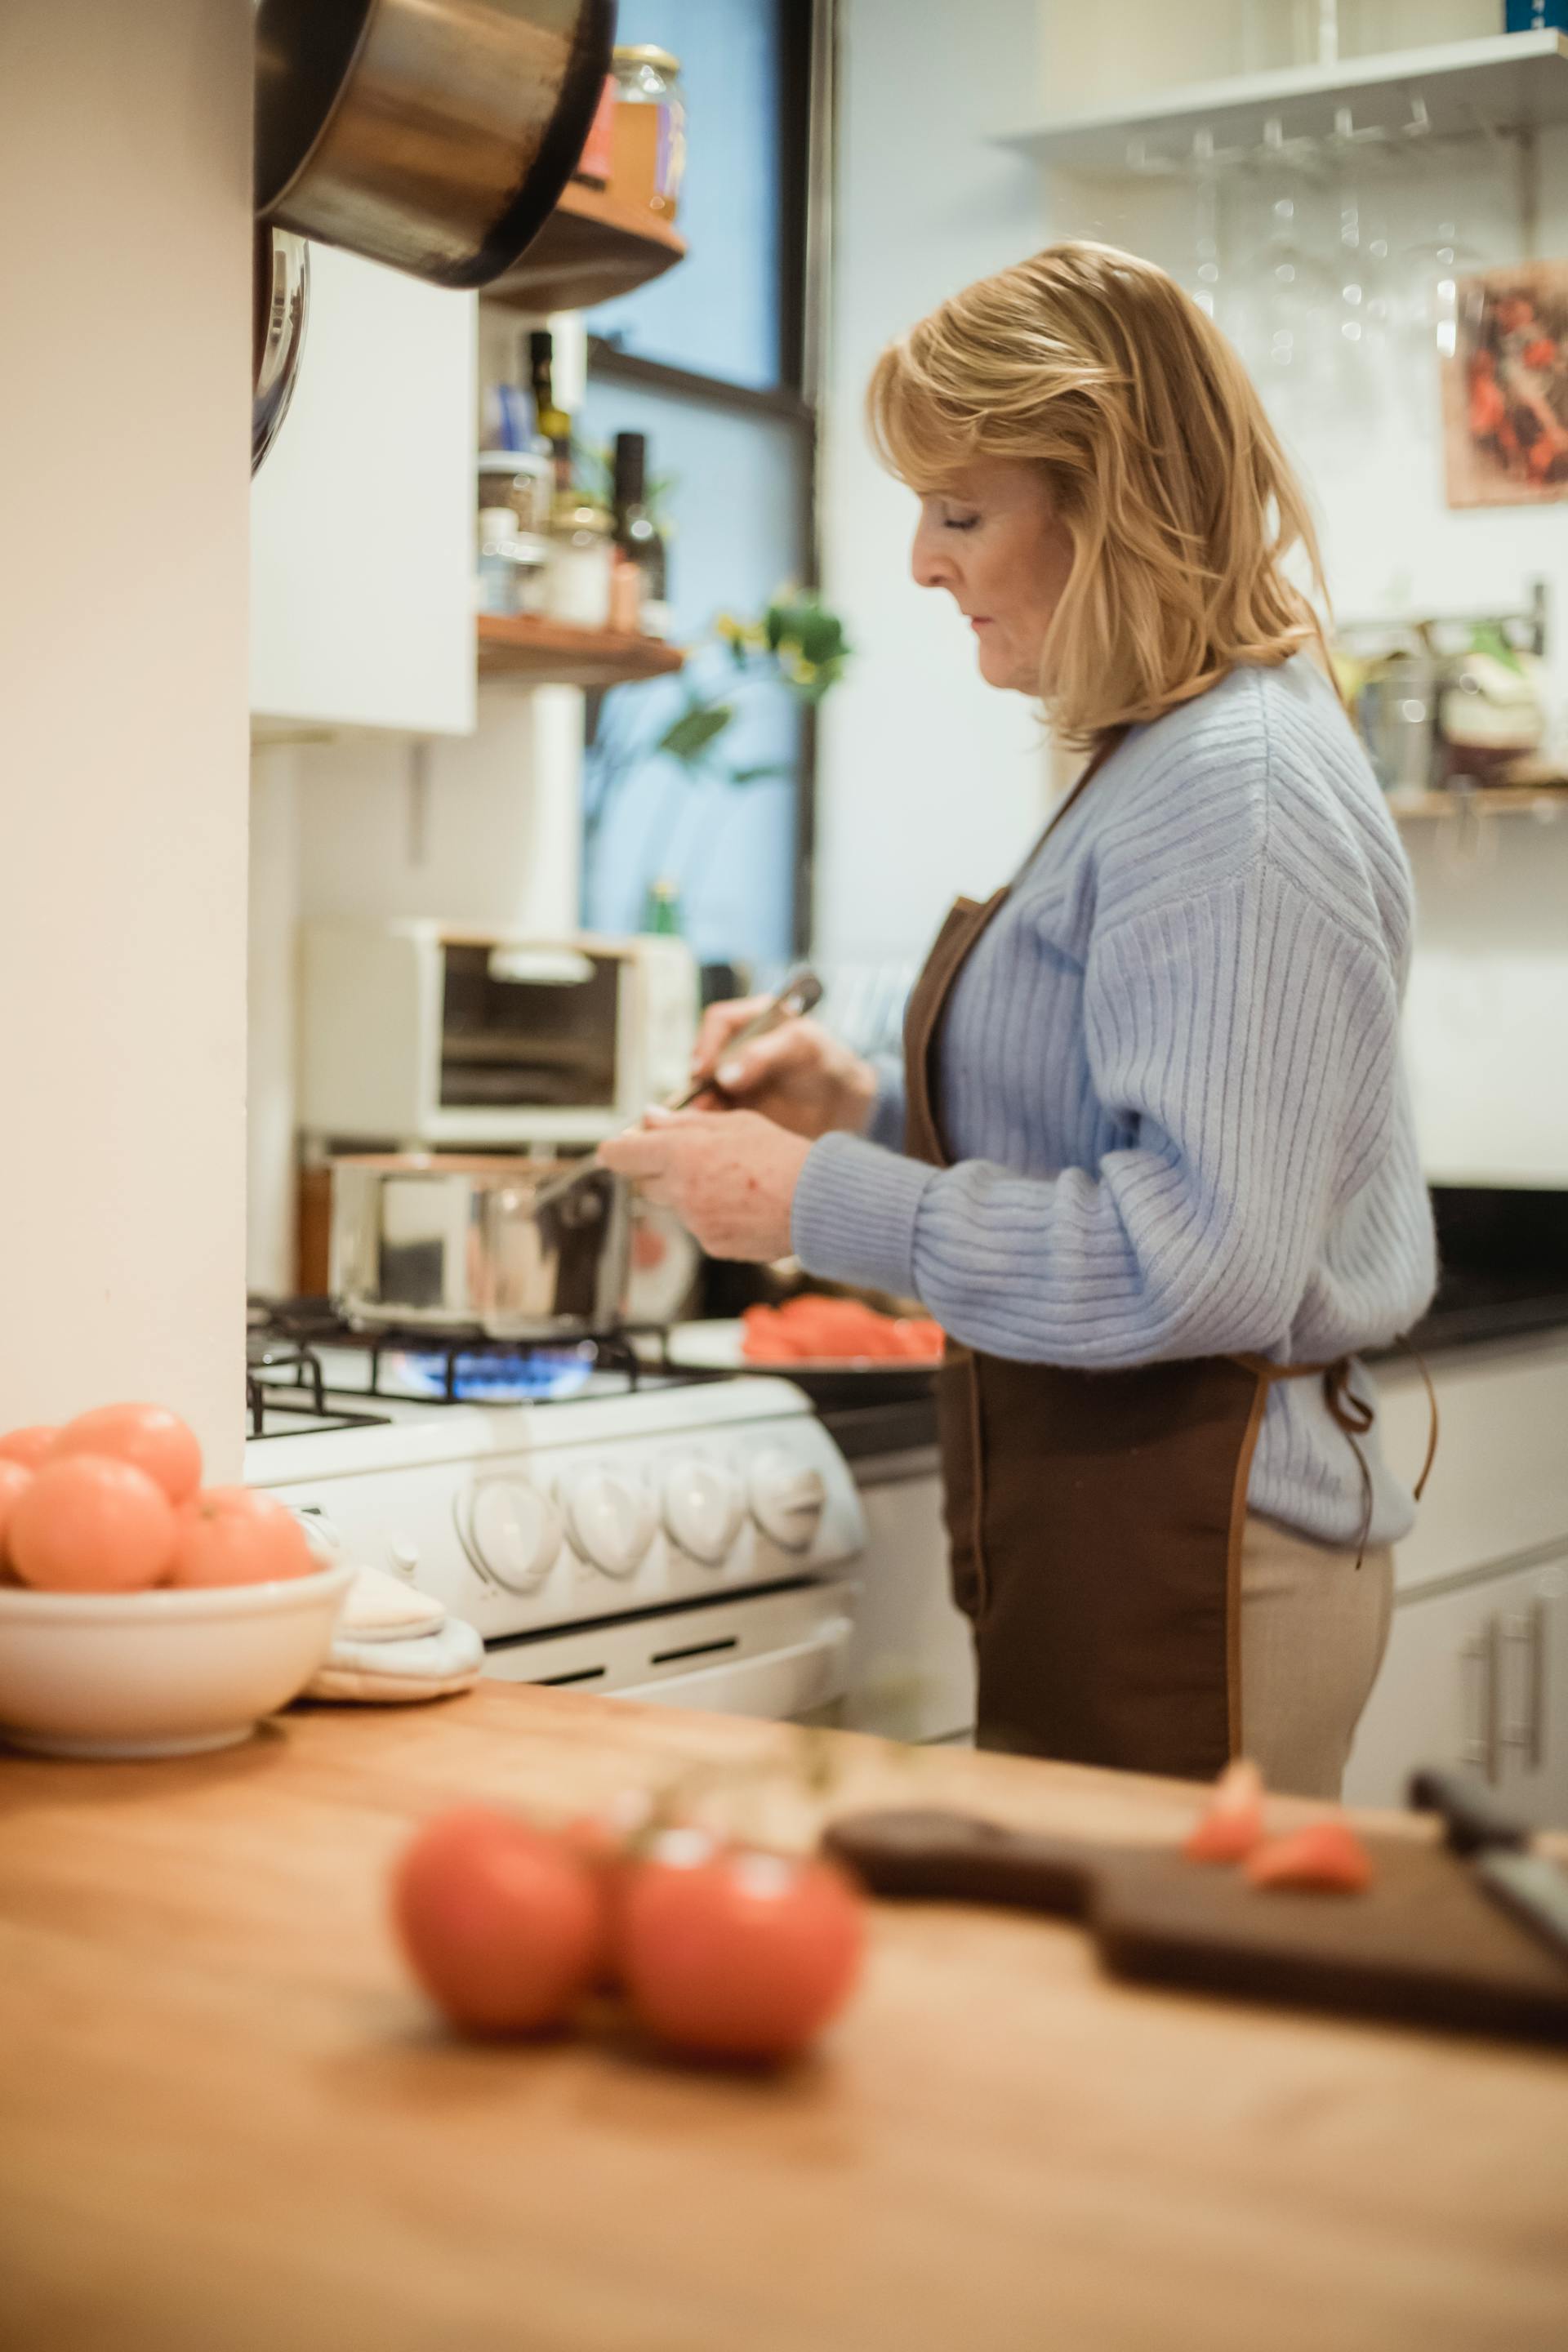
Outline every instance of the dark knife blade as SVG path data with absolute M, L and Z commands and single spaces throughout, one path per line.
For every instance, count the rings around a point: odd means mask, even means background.
M 1533 1932 L 1568 1963 L 1568 1874 L 1543 1855 L 1493 1846 L 1477 1853 L 1471 1864 L 1476 1879 L 1489 1897 Z
M 1531 1850 L 1531 1830 L 1506 1811 L 1486 1789 L 1452 1772 L 1428 1768 L 1414 1774 L 1408 1793 L 1415 1809 L 1437 1812 L 1444 1821 L 1446 1842 L 1455 1856 L 1469 1865 L 1480 1889 L 1568 1962 L 1568 1874 L 1544 1856 Z

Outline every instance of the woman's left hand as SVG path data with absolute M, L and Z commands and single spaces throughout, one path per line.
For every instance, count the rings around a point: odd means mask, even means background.
M 651 1111 L 641 1124 L 600 1146 L 600 1164 L 634 1181 L 647 1199 L 674 1211 L 709 1255 L 716 1258 L 766 1262 L 785 1256 L 791 1249 L 791 1214 L 795 1187 L 811 1143 L 753 1112 Z

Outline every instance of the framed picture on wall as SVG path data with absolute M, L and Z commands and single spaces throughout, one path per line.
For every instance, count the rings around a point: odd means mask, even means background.
M 1458 280 L 1456 351 L 1442 362 L 1447 502 L 1453 508 L 1533 503 L 1568 499 L 1568 259 L 1495 268 Z

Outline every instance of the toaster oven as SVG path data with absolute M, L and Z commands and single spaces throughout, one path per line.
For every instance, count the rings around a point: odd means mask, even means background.
M 302 933 L 300 1125 L 315 1139 L 398 1148 L 591 1146 L 637 1118 L 648 1105 L 685 1087 L 699 1014 L 699 976 L 689 950 L 678 938 L 504 938 L 423 920 L 368 922 L 347 919 L 310 922 Z

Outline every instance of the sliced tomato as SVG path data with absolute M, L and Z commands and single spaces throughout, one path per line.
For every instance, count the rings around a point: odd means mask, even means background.
M 1227 1864 L 1242 1860 L 1263 1842 L 1265 1832 L 1263 1810 L 1264 1786 L 1258 1768 L 1247 1759 L 1235 1759 L 1220 1775 L 1206 1808 L 1184 1842 L 1183 1851 L 1188 1861 Z
M 1346 1893 L 1363 1892 L 1372 1883 L 1375 1870 L 1366 1848 L 1347 1822 L 1338 1818 L 1327 1818 L 1266 1843 L 1249 1855 L 1245 1867 L 1250 1883 L 1261 1888 L 1289 1888 Z

